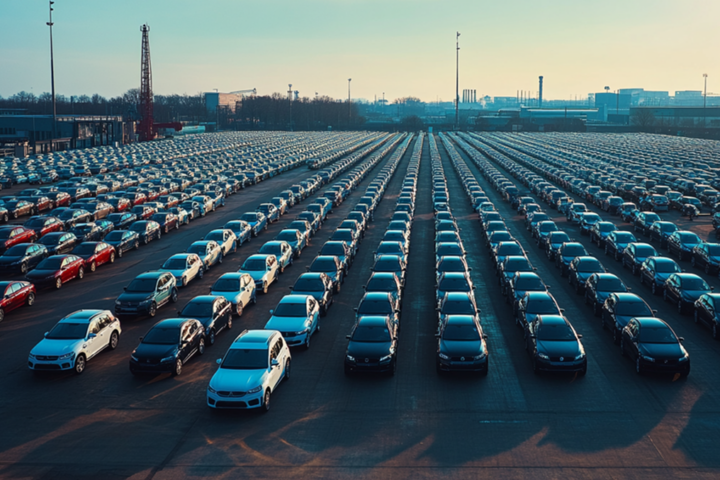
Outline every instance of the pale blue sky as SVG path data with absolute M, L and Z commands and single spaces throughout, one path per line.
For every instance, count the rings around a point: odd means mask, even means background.
M 517 89 L 537 90 L 537 75 L 545 75 L 545 98 L 566 98 L 601 90 L 606 85 L 615 88 L 643 87 L 654 90 L 702 89 L 702 73 L 709 73 L 708 91 L 720 93 L 720 67 L 718 60 L 720 0 L 494 0 L 293 0 L 174 0 L 56 0 L 54 32 L 57 92 L 69 95 L 100 93 L 112 97 L 140 84 L 140 24 L 150 23 L 154 91 L 161 94 L 257 88 L 259 94 L 287 91 L 288 82 L 305 97 L 316 92 L 338 98 L 347 96 L 347 78 L 352 77 L 352 97 L 371 99 L 385 92 L 387 100 L 412 95 L 427 101 L 450 100 L 454 97 L 455 31 L 461 31 L 460 88 L 476 89 L 478 94 L 515 96 Z M 21 90 L 50 91 L 47 0 L 0 0 L 0 95 L 7 96 Z

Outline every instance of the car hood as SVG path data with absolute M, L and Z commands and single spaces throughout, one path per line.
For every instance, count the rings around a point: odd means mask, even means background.
M 268 369 L 235 369 L 219 368 L 210 381 L 209 386 L 217 391 L 241 391 L 246 392 L 263 384 L 265 377 L 268 373 Z
M 391 342 L 356 342 L 351 340 L 348 344 L 347 350 L 347 354 L 355 357 L 358 362 L 362 362 L 364 358 L 378 358 L 390 354 Z
M 664 283 L 669 277 L 672 273 L 664 273 L 656 272 L 654 276 L 655 279 L 660 281 Z
M 309 317 L 286 317 L 272 316 L 264 327 L 267 330 L 274 330 L 290 332 L 301 331 L 305 329 L 305 324 Z
M 171 273 L 175 276 L 178 277 L 183 275 L 187 270 L 185 269 L 167 269 L 161 268 L 157 270 L 160 272 L 167 272 Z
M 579 344 L 575 341 L 537 341 L 537 347 L 538 351 L 547 354 L 548 356 L 555 357 L 560 356 L 573 359 L 580 354 Z
M 628 324 L 629 320 L 636 317 L 635 315 L 615 315 L 615 318 L 616 322 L 620 327 L 621 330 L 623 328 Z
M 8 265 L 12 264 L 17 263 L 22 260 L 25 256 L 11 256 L 11 257 L 3 255 L 0 259 L 0 265 Z
M 697 300 L 700 296 L 704 294 L 711 293 L 710 291 L 702 290 L 683 290 L 681 295 L 685 298 L 690 298 L 693 300 Z
M 220 296 L 224 298 L 228 301 L 234 304 L 236 304 L 240 301 L 241 297 L 241 293 L 239 292 L 221 292 L 211 291 L 210 295 Z
M 133 353 L 133 356 L 139 359 L 155 359 L 159 360 L 174 355 L 178 347 L 177 345 L 157 344 L 152 344 L 140 343 Z
M 120 295 L 117 300 L 121 302 L 139 303 L 143 301 L 152 299 L 154 297 L 154 293 L 131 293 L 125 292 Z
M 240 273 L 245 273 L 250 275 L 255 281 L 260 280 L 262 279 L 267 272 L 265 270 L 259 271 L 248 271 L 240 270 Z
M 475 356 L 481 354 L 482 344 L 481 340 L 473 341 L 463 341 L 441 340 L 440 345 L 440 351 L 450 356 Z
M 294 295 L 309 295 L 311 296 L 318 301 L 323 299 L 324 293 L 325 292 L 313 291 L 315 292 L 309 291 L 297 291 L 293 290 L 292 293 Z
M 677 359 L 685 355 L 684 354 L 678 343 L 668 344 L 655 344 L 645 343 L 647 344 L 640 343 L 638 346 L 641 353 L 656 359 Z
M 43 339 L 29 352 L 34 355 L 51 356 L 58 356 L 75 351 L 76 348 L 86 341 L 84 339 L 70 340 L 65 340 Z

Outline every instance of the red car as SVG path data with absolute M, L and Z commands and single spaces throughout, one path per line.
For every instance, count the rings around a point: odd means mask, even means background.
M 139 205 L 133 207 L 129 212 L 136 214 L 139 220 L 145 220 L 149 219 L 152 215 L 156 213 L 155 208 L 149 206 Z
M 85 268 L 91 272 L 95 272 L 97 267 L 106 263 L 114 263 L 116 256 L 115 248 L 112 246 L 104 242 L 83 242 L 73 249 L 72 254 L 81 257 L 85 262 Z
M 115 212 L 119 213 L 128 210 L 132 207 L 132 203 L 129 199 L 125 198 L 111 198 L 106 201 L 115 208 Z
M 37 240 L 38 236 L 34 230 L 22 226 L 14 225 L 4 225 L 0 227 L 0 255 L 13 246 L 22 243 L 32 243 Z
M 160 196 L 160 192 L 153 190 L 145 189 L 141 191 L 146 195 L 146 201 L 154 201 Z
M 49 233 L 55 232 L 64 231 L 64 223 L 56 217 L 52 216 L 34 216 L 24 223 L 24 226 L 35 231 L 39 239 L 40 238 Z
M 123 195 L 123 198 L 129 199 L 131 202 L 133 207 L 134 206 L 144 204 L 147 199 L 145 194 L 137 192 L 130 192 L 132 193 L 127 193 Z
M 26 274 L 26 279 L 31 282 L 40 287 L 45 286 L 52 286 L 58 290 L 62 285 L 75 278 L 83 279 L 85 270 L 85 263 L 84 259 L 76 255 L 70 254 L 64 255 L 53 255 L 40 262 L 35 269 Z
M 3 292 L 0 298 L 0 323 L 4 320 L 5 314 L 24 305 L 32 306 L 35 300 L 36 290 L 33 284 L 25 281 L 4 281 L 0 283 L 0 292 Z

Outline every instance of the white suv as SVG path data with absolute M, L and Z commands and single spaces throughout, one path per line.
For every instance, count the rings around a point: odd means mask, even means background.
M 113 350 L 117 347 L 121 331 L 120 321 L 108 310 L 79 310 L 61 319 L 30 352 L 28 362 L 29 369 L 36 371 L 54 371 L 73 370 L 80 375 L 85 370 L 86 362 L 106 348 Z
M 207 389 L 207 405 L 212 408 L 226 408 L 247 409 L 262 408 L 267 412 L 270 407 L 270 397 L 282 380 L 290 377 L 291 357 L 289 348 L 279 331 L 271 330 L 246 330 L 238 336 L 222 359 L 218 359 L 219 368 L 212 378 Z

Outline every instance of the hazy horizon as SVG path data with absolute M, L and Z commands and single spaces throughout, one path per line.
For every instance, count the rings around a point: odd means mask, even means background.
M 249 4 L 228 0 L 145 2 L 138 0 L 108 3 L 85 0 L 57 0 L 54 6 L 55 90 L 67 96 L 98 93 L 109 98 L 140 86 L 140 24 L 149 23 L 154 93 L 177 94 L 257 88 L 259 96 L 287 91 L 289 82 L 305 98 L 316 94 L 347 99 L 348 78 L 352 78 L 352 97 L 365 99 L 415 96 L 427 102 L 452 101 L 455 91 L 455 31 L 460 31 L 460 89 L 475 89 L 480 96 L 515 96 L 518 90 L 537 91 L 537 75 L 545 76 L 544 98 L 567 99 L 602 90 L 639 87 L 649 90 L 702 90 L 704 73 L 708 74 L 708 92 L 720 92 L 720 70 L 714 59 L 717 30 L 713 22 L 720 16 L 720 3 L 686 0 L 681 4 L 668 0 L 582 2 L 567 0 L 499 2 L 479 1 L 434 2 L 423 0 L 348 0 L 292 2 L 277 0 Z M 23 90 L 37 94 L 50 91 L 48 16 L 48 3 L 40 0 L 3 0 L 3 16 L 8 19 L 0 33 L 0 54 L 6 67 L 0 82 L 0 95 L 6 97 Z

